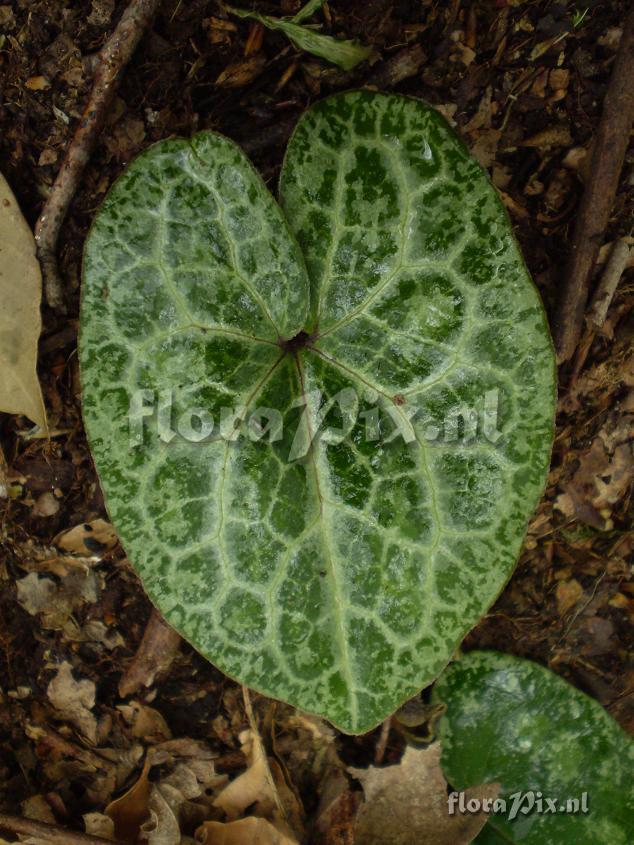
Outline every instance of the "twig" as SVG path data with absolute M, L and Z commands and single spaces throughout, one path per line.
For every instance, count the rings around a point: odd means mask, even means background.
M 137 652 L 121 678 L 118 687 L 119 695 L 124 698 L 136 692 L 143 686 L 148 687 L 153 683 L 157 674 L 166 672 L 170 667 L 180 648 L 181 638 L 177 632 L 167 624 L 158 612 L 153 609 Z
M 8 831 L 12 833 L 34 837 L 48 845 L 122 845 L 115 841 L 71 830 L 47 823 L 0 813 L 0 830 Z
M 626 268 L 630 255 L 630 248 L 627 238 L 620 238 L 613 246 L 599 283 L 596 289 L 586 320 L 586 327 L 582 337 L 576 349 L 572 374 L 570 379 L 569 388 L 573 389 L 584 365 L 596 333 L 605 323 L 607 313 L 622 275 Z
M 381 90 L 392 88 L 404 80 L 416 75 L 427 58 L 420 44 L 415 44 L 401 50 L 396 54 L 379 65 L 378 69 L 370 75 L 365 84 L 375 86 Z
M 49 306 L 61 312 L 66 312 L 61 278 L 57 258 L 57 244 L 61 227 L 84 170 L 104 124 L 106 113 L 120 82 L 123 71 L 159 5 L 160 0 L 131 0 L 112 34 L 99 53 L 90 97 L 43 209 L 35 227 L 35 238 L 44 281 L 46 298 Z
M 7 498 L 9 494 L 9 488 L 8 467 L 1 444 L 0 447 L 0 499 Z
M 626 238 L 620 238 L 613 246 L 603 274 L 593 297 L 588 317 L 589 321 L 597 328 L 601 328 L 605 322 L 608 310 L 613 298 L 620 280 L 628 263 L 630 255 L 630 248 Z
M 559 363 L 569 360 L 576 348 L 582 329 L 585 310 L 588 299 L 591 278 L 616 193 L 634 116 L 634 9 L 633 4 L 625 21 L 620 44 L 604 103 L 603 112 L 593 145 L 590 172 L 578 213 L 563 281 L 563 290 L 555 322 L 555 337 Z

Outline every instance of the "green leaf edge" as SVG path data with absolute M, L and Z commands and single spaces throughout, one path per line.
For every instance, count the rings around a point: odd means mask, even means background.
M 537 295 L 551 351 L 552 369 L 551 373 L 552 393 L 552 431 L 549 465 L 552 458 L 556 428 L 556 421 L 558 390 L 558 372 L 555 347 L 550 330 L 547 312 L 540 292 L 526 264 L 520 245 L 515 236 L 511 217 L 494 186 L 486 169 L 476 162 L 480 170 L 490 185 L 495 197 L 498 209 L 503 215 L 527 276 Z M 450 125 L 444 115 L 424 99 L 404 94 L 391 92 L 385 96 L 420 103 L 435 113 L 440 121 L 450 130 L 456 141 L 473 159 L 464 140 Z M 280 193 L 285 171 L 285 166 L 289 148 L 303 117 L 313 105 L 351 93 L 368 89 L 349 89 L 322 98 L 310 106 L 300 117 L 290 136 L 283 158 L 278 184 L 278 196 Z M 523 536 L 524 540 L 532 516 L 548 485 L 548 472 L 546 472 L 541 490 L 535 501 L 527 518 Z M 434 684 L 455 658 L 451 656 L 440 671 L 420 684 L 421 691 Z M 465 627 L 455 643 L 454 652 L 458 649 L 464 639 L 480 622 L 486 613 L 479 619 Z M 351 735 L 361 735 L 374 729 L 383 723 L 375 722 L 363 730 L 351 732 L 335 723 L 331 722 L 341 732 Z M 515 566 L 488 607 L 492 608 L 506 588 L 512 577 L 519 561 L 519 554 Z M 396 713 L 412 696 L 405 696 L 394 710 Z M 381 93 L 370 89 L 367 93 Z M 309 317 L 312 316 L 312 300 Z M 312 714 L 327 718 L 323 714 Z M 313 292 L 311 281 L 311 301 Z
M 452 671 L 452 665 L 462 664 L 479 661 L 492 670 L 497 664 L 498 668 L 529 667 L 569 696 L 571 702 L 575 700 L 581 701 L 594 712 L 596 719 L 616 734 L 620 733 L 629 752 L 630 759 L 634 762 L 634 740 L 594 697 L 587 694 L 547 667 L 536 661 L 492 649 L 477 649 L 460 655 L 449 663 L 438 678 L 432 690 L 431 701 L 435 704 L 444 704 L 449 708 L 451 699 L 447 695 L 443 698 L 442 686 L 445 675 Z M 449 751 L 443 746 L 443 739 L 448 735 L 450 721 L 447 710 L 440 719 L 438 737 L 441 744 L 441 767 L 448 781 L 454 789 L 465 790 L 478 785 L 470 783 L 465 780 L 452 780 L 453 773 L 448 763 Z M 493 823 L 492 816 L 473 843 L 491 842 L 486 834 L 491 832 L 502 841 L 517 845 L 523 840 L 509 838 L 509 833 L 505 827 L 501 828 Z M 515 784 L 512 788 L 516 791 L 528 791 Z M 634 814 L 631 828 L 634 833 Z
M 334 64 L 346 71 L 350 71 L 372 54 L 373 47 L 363 45 L 356 40 L 340 39 L 310 29 L 294 19 L 287 20 L 266 15 L 254 10 L 251 11 L 228 6 L 228 11 L 243 19 L 249 19 L 257 21 L 270 30 L 282 32 L 293 44 L 296 48 Z M 302 18 L 310 16 L 315 11 L 310 9 Z

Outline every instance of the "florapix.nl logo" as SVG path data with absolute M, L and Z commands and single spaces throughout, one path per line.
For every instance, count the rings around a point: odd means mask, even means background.
M 148 436 L 170 444 L 177 438 L 193 443 L 204 443 L 220 439 L 235 442 L 244 436 L 253 442 L 278 443 L 287 438 L 289 461 L 298 460 L 306 455 L 312 443 L 318 440 L 327 445 L 335 445 L 350 437 L 369 443 L 379 443 L 384 446 L 398 440 L 408 444 L 418 441 L 441 444 L 470 444 L 479 440 L 492 444 L 497 444 L 502 435 L 499 428 L 500 410 L 500 397 L 497 389 L 487 391 L 472 404 L 455 403 L 432 417 L 423 406 L 409 401 L 406 395 L 398 393 L 389 398 L 370 388 L 361 394 L 349 386 L 328 397 L 317 390 L 310 391 L 292 400 L 284 411 L 266 406 L 259 406 L 252 410 L 242 405 L 222 405 L 213 409 L 186 405 L 171 388 L 159 391 L 140 389 L 130 395 L 128 419 L 129 443 L 132 448 L 147 442 Z
M 541 791 L 531 791 L 521 792 L 511 793 L 507 798 L 488 798 L 467 797 L 464 792 L 452 792 L 447 797 L 448 814 L 453 816 L 457 813 L 468 814 L 481 813 L 504 816 L 507 821 L 512 821 L 520 815 L 528 815 L 532 813 L 543 815 L 548 814 L 587 814 L 589 810 L 588 792 L 582 792 L 579 796 L 562 798 L 543 795 Z

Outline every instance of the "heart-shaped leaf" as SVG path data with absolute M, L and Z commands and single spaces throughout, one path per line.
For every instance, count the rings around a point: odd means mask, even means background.
M 434 698 L 448 706 L 440 725 L 443 772 L 454 788 L 460 791 L 483 782 L 495 781 L 501 784 L 500 797 L 506 801 L 490 819 L 476 841 L 482 845 L 506 845 L 513 842 L 528 845 L 581 845 L 587 843 L 626 845 L 634 841 L 634 744 L 597 702 L 580 692 L 554 673 L 528 660 L 492 652 L 471 652 L 449 666 L 434 686 Z
M 113 523 L 151 598 L 171 625 L 223 671 L 255 689 L 326 717 L 348 732 L 368 731 L 439 673 L 464 634 L 490 606 L 513 569 L 528 519 L 544 485 L 552 437 L 555 367 L 543 308 L 513 240 L 509 222 L 487 178 L 440 116 L 418 100 L 358 91 L 324 100 L 304 114 L 289 145 L 281 180 L 282 213 L 238 147 L 210 132 L 153 146 L 131 164 L 102 203 L 85 250 L 80 350 L 86 427 Z

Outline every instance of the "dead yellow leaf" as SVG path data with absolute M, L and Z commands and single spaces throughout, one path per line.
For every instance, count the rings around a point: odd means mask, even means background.
M 40 304 L 41 296 L 41 274 L 35 251 L 35 241 L 31 230 L 21 214 L 16 200 L 5 178 L 0 173 L 0 299 L 2 306 L 0 313 L 0 411 L 12 414 L 23 414 L 48 432 L 46 414 L 36 370 L 38 341 L 41 330 Z
M 115 547 L 118 541 L 117 536 L 111 524 L 102 519 L 96 519 L 91 522 L 82 523 L 62 532 L 55 537 L 53 543 L 60 549 L 67 552 L 84 555 L 94 555 L 101 558 L 105 552 L 109 551 Z
M 213 806 L 223 811 L 229 821 L 237 820 L 249 806 L 254 805 L 253 812 L 259 817 L 270 819 L 278 830 L 291 837 L 303 838 L 303 808 L 285 779 L 280 766 L 276 760 L 268 757 L 257 725 L 248 689 L 243 687 L 244 702 L 250 728 L 240 734 L 242 750 L 248 761 L 248 769 L 224 788 L 214 800 Z
M 97 742 L 97 719 L 91 711 L 95 704 L 96 688 L 95 683 L 87 679 L 76 680 L 73 675 L 71 664 L 67 661 L 63 661 L 58 667 L 56 675 L 49 683 L 47 689 L 47 696 L 61 719 L 74 725 L 80 733 L 93 743 Z
M 159 711 L 138 701 L 133 700 L 126 704 L 118 705 L 117 708 L 128 725 L 130 734 L 134 737 L 147 739 L 154 742 L 160 742 L 171 738 L 172 734 L 164 718 Z
M 297 840 L 289 838 L 278 830 L 269 822 L 262 818 L 250 817 L 242 820 L 225 823 L 214 821 L 207 821 L 196 830 L 196 841 L 202 845 L 297 845 Z
M 214 801 L 214 805 L 223 811 L 229 820 L 236 820 L 251 804 L 258 804 L 264 814 L 283 813 L 283 808 L 261 740 L 252 730 L 241 732 L 240 738 L 242 749 L 249 762 L 247 769 L 223 789 Z
M 579 582 L 573 578 L 569 580 L 559 582 L 556 589 L 556 598 L 559 615 L 563 617 L 571 608 L 575 606 L 583 595 L 583 588 Z
M 50 81 L 43 76 L 39 75 L 37 76 L 29 77 L 25 83 L 26 87 L 31 90 L 36 91 L 42 90 L 50 86 Z
M 393 766 L 349 770 L 363 785 L 365 801 L 359 809 L 355 826 L 355 845 L 466 845 L 472 841 L 489 819 L 485 813 L 449 815 L 446 782 L 440 767 L 440 743 L 436 743 L 424 749 L 408 747 L 400 763 Z M 465 791 L 466 798 L 495 798 L 499 790 L 498 784 L 488 784 Z

